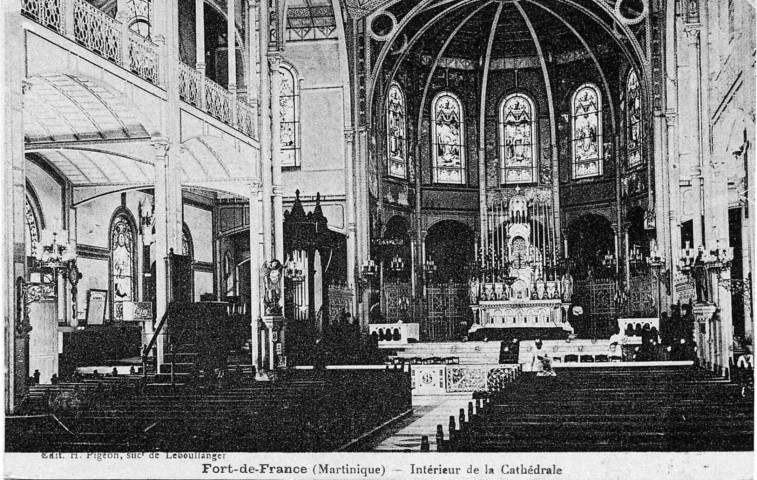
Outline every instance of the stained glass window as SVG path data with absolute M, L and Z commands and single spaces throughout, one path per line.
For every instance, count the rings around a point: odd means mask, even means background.
M 119 213 L 113 219 L 110 232 L 111 268 L 111 294 L 114 302 L 135 300 L 134 292 L 135 288 L 135 233 L 133 224 L 125 213 Z
M 432 151 L 433 179 L 434 183 L 461 184 L 465 183 L 464 133 L 464 126 L 462 105 L 458 97 L 449 92 L 442 92 L 435 97 L 432 103 L 432 137 L 433 147 Z
M 282 64 L 279 69 L 281 78 L 279 103 L 280 105 L 280 127 L 281 165 L 284 167 L 296 167 L 300 166 L 299 150 L 300 146 L 299 102 L 300 102 L 298 85 L 296 77 L 292 68 L 286 65 Z
M 127 18 L 129 18 L 129 29 L 142 36 L 150 39 L 150 33 L 151 4 L 151 0 L 128 0 L 126 6 Z
M 26 198 L 25 203 L 26 236 L 25 240 L 26 250 L 26 257 L 33 256 L 39 246 L 39 227 L 38 222 L 29 198 Z
M 602 175 L 602 134 L 601 99 L 600 92 L 594 84 L 584 84 L 576 90 L 572 100 L 572 140 L 573 178 L 584 178 Z
M 537 177 L 536 168 L 536 146 L 534 128 L 534 105 L 531 99 L 525 95 L 517 93 L 506 97 L 501 104 L 499 117 L 500 129 L 501 180 L 503 184 L 530 183 L 535 182 Z
M 627 130 L 626 147 L 628 163 L 628 167 L 634 167 L 642 164 L 642 125 L 641 120 L 642 116 L 641 107 L 641 93 L 637 75 L 635 70 L 631 70 L 628 76 L 626 87 L 626 114 Z
M 388 92 L 387 103 L 387 132 L 388 172 L 390 176 L 403 179 L 407 178 L 406 125 L 406 106 L 404 94 L 401 88 L 396 82 L 392 82 Z

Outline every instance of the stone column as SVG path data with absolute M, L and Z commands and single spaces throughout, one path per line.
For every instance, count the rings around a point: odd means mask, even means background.
M 199 90 L 198 94 L 199 98 L 199 108 L 204 110 L 205 106 L 205 73 L 206 69 L 205 54 L 205 34 L 204 11 L 204 6 L 205 0 L 195 0 L 195 36 L 196 52 L 195 67 L 199 74 L 200 80 Z
M 26 390 L 26 379 L 28 375 L 28 329 L 23 316 L 18 308 L 18 294 L 21 286 L 16 283 L 17 278 L 26 279 L 25 236 L 25 194 L 26 184 L 23 111 L 24 94 L 29 92 L 30 84 L 24 80 L 24 72 L 18 66 L 24 64 L 24 31 L 20 26 L 22 21 L 20 0 L 10 0 L 2 3 L 3 14 L 0 18 L 4 21 L 0 30 L 5 44 L 5 61 L 2 65 L 5 84 L 3 108 L 5 121 L 3 131 L 2 193 L 3 213 L 6 222 L 3 231 L 3 273 L 2 280 L 4 328 L 5 374 L 5 411 L 10 414 L 17 406 Z
M 284 263 L 283 228 L 283 191 L 281 166 L 280 111 L 280 103 L 281 77 L 279 71 L 282 59 L 279 53 L 272 53 L 267 56 L 270 67 L 271 79 L 271 157 L 273 196 L 274 246 L 275 257 Z
M 356 293 L 356 259 L 357 251 L 355 210 L 354 177 L 353 161 L 354 157 L 354 129 L 349 129 L 344 132 L 345 139 L 346 189 L 346 208 L 347 240 L 347 283 L 349 288 Z M 357 315 L 357 295 L 353 295 L 351 303 L 351 309 L 356 321 L 362 325 L 361 319 Z
M 262 184 L 258 182 L 253 182 L 250 187 L 249 209 L 250 227 L 249 231 L 250 241 L 250 272 L 251 286 L 250 290 L 251 302 L 250 314 L 251 326 L 251 354 L 252 364 L 257 372 L 260 368 L 259 356 L 260 348 L 261 299 L 260 270 L 262 264 L 263 246 L 261 231 L 262 210 L 263 206 Z
M 168 223 L 167 180 L 167 160 L 169 145 L 167 139 L 158 139 L 152 143 L 155 150 L 155 177 L 154 194 L 155 210 L 154 219 L 156 232 L 155 243 L 155 253 L 156 271 L 155 275 L 156 301 L 155 317 L 157 326 L 166 311 L 169 302 L 167 286 L 167 272 L 165 260 L 168 254 L 168 246 L 167 227 Z M 157 341 L 157 357 L 158 369 L 163 362 L 164 352 L 164 336 L 162 332 Z
M 237 125 L 236 105 L 237 87 L 236 49 L 236 30 L 235 25 L 236 11 L 235 6 L 236 0 L 227 0 L 227 57 L 228 79 L 228 90 L 231 94 L 232 100 L 231 110 L 232 116 L 231 125 Z
M 258 112 L 259 118 L 260 158 L 263 200 L 263 223 L 262 227 L 264 260 L 272 260 L 272 215 L 271 202 L 272 198 L 271 133 L 271 84 L 270 71 L 268 65 L 269 31 L 269 0 L 260 0 L 258 4 L 259 11 L 258 15 L 259 21 L 259 59 L 260 77 L 259 82 L 260 86 L 259 95 L 260 103 Z

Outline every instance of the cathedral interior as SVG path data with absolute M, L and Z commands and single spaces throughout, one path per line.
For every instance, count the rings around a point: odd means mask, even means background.
M 753 430 L 753 269 L 754 261 L 755 11 L 754 0 L 16 0 L 3 1 L 5 127 L 3 205 L 6 448 L 13 451 L 70 450 L 324 451 L 374 448 L 360 438 L 407 415 L 419 397 L 467 393 L 474 407 L 441 437 L 434 426 L 410 448 L 442 451 L 751 450 Z M 517 396 L 527 403 L 556 389 L 582 413 L 593 409 L 577 400 L 609 385 L 653 404 L 667 394 L 665 441 L 650 441 L 629 415 L 619 436 L 580 416 L 581 432 L 538 437 L 512 430 L 519 443 L 495 439 L 496 414 L 485 406 Z M 298 417 L 269 421 L 286 403 L 316 415 L 318 427 L 298 429 Z M 258 432 L 243 431 L 212 409 L 212 400 L 224 403 L 238 417 L 261 423 Z M 733 406 L 716 423 L 706 413 L 725 403 Z M 695 416 L 684 409 L 692 402 L 702 402 Z M 225 432 L 216 436 L 198 434 L 203 427 Z M 187 407 L 181 419 L 169 414 Z

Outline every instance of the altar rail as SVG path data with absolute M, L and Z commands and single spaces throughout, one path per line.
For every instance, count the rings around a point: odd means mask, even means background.
M 641 339 L 637 337 L 629 337 L 624 345 L 610 344 L 609 340 L 599 340 L 595 341 L 582 339 L 564 340 L 543 340 L 543 349 L 550 354 L 553 364 L 572 363 L 589 363 L 620 362 L 625 360 L 623 349 L 641 344 Z M 519 362 L 523 367 L 524 371 L 532 371 L 533 367 L 532 361 L 534 356 L 535 346 L 535 341 L 521 341 L 519 347 Z
M 487 364 L 481 365 L 469 365 L 454 364 L 450 365 L 411 365 L 411 383 L 414 395 L 438 395 L 485 391 L 497 391 L 503 388 L 508 383 L 512 382 L 522 371 L 522 367 L 518 365 Z

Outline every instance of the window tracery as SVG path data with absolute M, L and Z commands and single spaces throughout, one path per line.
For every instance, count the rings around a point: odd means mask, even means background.
M 533 102 L 527 95 L 516 93 L 508 96 L 501 102 L 499 115 L 500 135 L 501 181 L 504 184 L 531 183 L 536 182 L 536 145 L 534 127 L 534 115 L 535 111 Z
M 432 103 L 432 138 L 433 146 L 432 153 L 433 179 L 435 183 L 456 184 L 465 184 L 464 131 L 464 120 L 462 105 L 458 97 L 450 92 L 442 92 L 435 97 Z
M 602 162 L 603 148 L 602 137 L 601 94 L 594 84 L 584 84 L 575 91 L 572 100 L 572 150 L 573 178 L 577 179 L 598 176 L 602 176 Z
M 406 105 L 404 93 L 401 88 L 396 82 L 392 82 L 388 92 L 387 101 L 387 143 L 388 173 L 391 177 L 407 179 L 406 122 Z
M 300 128 L 299 115 L 300 101 L 299 86 L 293 69 L 289 65 L 281 64 L 279 71 L 281 76 L 279 102 L 280 108 L 280 141 L 281 163 L 282 167 L 300 167 Z

